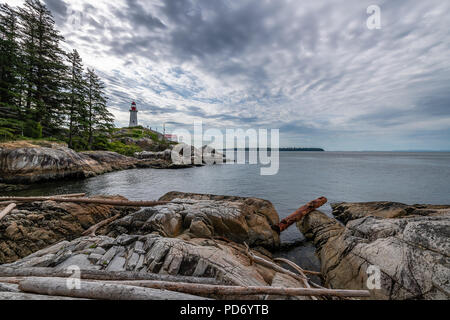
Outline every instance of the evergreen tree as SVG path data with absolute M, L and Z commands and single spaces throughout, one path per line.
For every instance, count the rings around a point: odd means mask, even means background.
M 86 120 L 88 117 L 86 106 L 85 98 L 87 90 L 83 72 L 82 60 L 79 54 L 75 49 L 68 56 L 70 74 L 68 77 L 68 95 L 67 108 L 69 132 L 69 147 L 73 148 L 73 137 L 76 136 L 81 140 L 86 127 Z
M 88 116 L 87 120 L 88 142 L 89 149 L 92 149 L 94 141 L 94 135 L 95 131 L 100 132 L 104 132 L 110 130 L 114 125 L 114 118 L 107 108 L 107 98 L 105 92 L 105 85 L 97 75 L 94 70 L 88 68 L 86 76 L 87 90 L 87 106 Z
M 64 39 L 55 28 L 55 23 L 51 13 L 44 4 L 37 0 L 26 0 L 24 6 L 18 10 L 22 21 L 21 34 L 23 45 L 24 60 L 26 67 L 24 74 L 24 82 L 26 87 L 25 108 L 26 116 L 36 122 L 42 124 L 45 135 L 50 135 L 56 132 L 61 126 L 64 120 L 63 105 L 63 83 L 66 67 L 64 64 L 64 53 L 59 44 Z
M 68 54 L 61 49 L 60 44 L 64 39 L 55 28 L 55 23 L 51 13 L 40 0 L 25 0 L 24 5 L 14 9 L 5 4 L 0 4 L 0 139 L 22 135 L 33 138 L 60 136 L 67 132 L 69 146 L 79 149 L 92 148 L 100 136 L 104 146 L 106 139 L 102 133 L 113 127 L 113 116 L 107 109 L 107 101 L 104 84 L 92 69 L 84 73 L 81 57 L 76 50 Z
M 0 4 L 0 136 L 9 137 L 22 132 L 22 123 L 20 115 L 20 96 L 19 92 L 20 82 L 20 54 L 18 38 L 18 23 L 17 12 L 6 4 Z

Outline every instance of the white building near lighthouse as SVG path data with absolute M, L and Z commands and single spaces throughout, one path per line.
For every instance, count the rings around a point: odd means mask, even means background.
M 137 115 L 138 111 L 135 102 L 132 102 L 130 112 L 130 118 L 129 127 L 134 127 L 138 126 L 138 122 Z

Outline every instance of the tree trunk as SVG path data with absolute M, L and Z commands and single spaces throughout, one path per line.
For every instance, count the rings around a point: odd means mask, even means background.
M 180 292 L 197 295 L 237 296 L 242 295 L 270 295 L 293 296 L 309 296 L 313 297 L 322 296 L 349 297 L 369 297 L 371 292 L 364 290 L 345 290 L 323 289 L 301 288 L 267 287 L 269 286 L 248 286 L 250 287 L 216 285 L 194 284 L 170 282 L 158 281 L 122 281 L 118 282 L 114 281 L 111 283 L 134 286 L 140 286 L 148 288 L 160 289 Z
M 151 207 L 168 204 L 169 202 L 165 201 L 138 201 L 116 200 L 98 199 L 76 198 L 49 197 L 0 197 L 0 201 L 30 202 L 43 201 L 48 201 L 76 203 L 95 204 L 116 206 L 133 207 Z
M 110 218 L 106 219 L 91 227 L 82 234 L 84 236 L 96 237 L 96 231 L 104 226 L 105 226 L 120 218 L 122 216 L 119 214 L 116 215 Z M 1 216 L 0 218 L 1 220 Z
M 16 206 L 16 204 L 14 203 L 10 204 L 4 209 L 4 210 L 0 212 L 0 220 L 12 211 Z
M 273 226 L 273 229 L 279 233 L 283 232 L 293 224 L 299 221 L 305 216 L 310 213 L 324 205 L 328 201 L 326 197 L 322 197 L 312 201 L 305 205 L 300 208 L 292 214 L 286 218 L 281 221 L 278 226 Z
M 47 278 L 28 278 L 19 282 L 19 289 L 24 292 L 81 298 L 111 300 L 170 300 L 174 299 L 179 300 L 202 299 L 197 295 L 208 296 L 212 295 L 221 296 L 239 296 L 262 295 L 303 296 L 365 297 L 370 297 L 370 292 L 365 290 L 340 290 L 326 289 L 294 288 L 254 286 L 247 287 L 235 286 L 211 285 L 181 283 L 158 281 L 119 281 L 110 282 L 88 281 L 80 281 L 77 289 L 75 279 Z
M 43 278 L 30 278 L 20 282 L 19 287 L 21 291 L 29 293 L 80 298 L 107 300 L 205 300 L 205 298 L 181 293 L 133 286 L 85 281 L 80 281 L 78 288 L 76 282 L 71 279 Z
M 87 280 L 121 281 L 132 280 L 153 280 L 171 282 L 198 283 L 199 284 L 213 284 L 211 285 L 219 284 L 219 282 L 213 278 L 202 278 L 198 277 L 165 275 L 143 272 L 121 271 L 117 272 L 100 270 L 81 270 L 80 273 L 81 278 Z M 9 283 L 12 277 L 52 277 L 63 278 L 68 277 L 71 275 L 64 270 L 55 270 L 52 268 L 22 268 L 18 269 L 0 266 L 0 277 L 6 277 L 10 279 L 1 279 L 1 280 Z M 11 283 L 18 283 L 16 281 Z

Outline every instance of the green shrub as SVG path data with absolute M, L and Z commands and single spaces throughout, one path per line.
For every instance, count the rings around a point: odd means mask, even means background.
M 25 122 L 24 131 L 24 136 L 36 139 L 38 139 L 42 138 L 42 131 L 43 129 L 41 124 L 32 120 L 28 120 Z
M 109 145 L 107 137 L 104 135 L 100 135 L 98 136 L 94 136 L 92 148 L 92 150 L 107 150 L 109 149 Z
M 135 138 L 139 139 L 144 137 L 143 131 L 142 130 L 134 129 L 133 129 L 131 133 L 131 137 L 134 138 Z
M 117 141 L 108 144 L 108 150 L 111 151 L 116 152 L 120 154 L 128 156 L 132 156 L 137 152 L 142 152 L 142 148 L 139 147 L 135 145 L 127 145 L 121 142 Z
M 77 151 L 82 151 L 87 150 L 88 146 L 87 143 L 87 139 L 86 139 L 82 136 L 76 135 L 72 137 L 72 149 L 76 150 Z
M 13 130 L 8 128 L 0 128 L 0 141 L 4 141 L 13 139 L 14 137 Z

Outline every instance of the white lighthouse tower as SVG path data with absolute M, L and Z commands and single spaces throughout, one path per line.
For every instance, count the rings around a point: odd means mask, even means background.
M 138 122 L 137 115 L 138 111 L 135 102 L 132 102 L 130 112 L 130 120 L 129 127 L 134 127 L 138 126 Z

